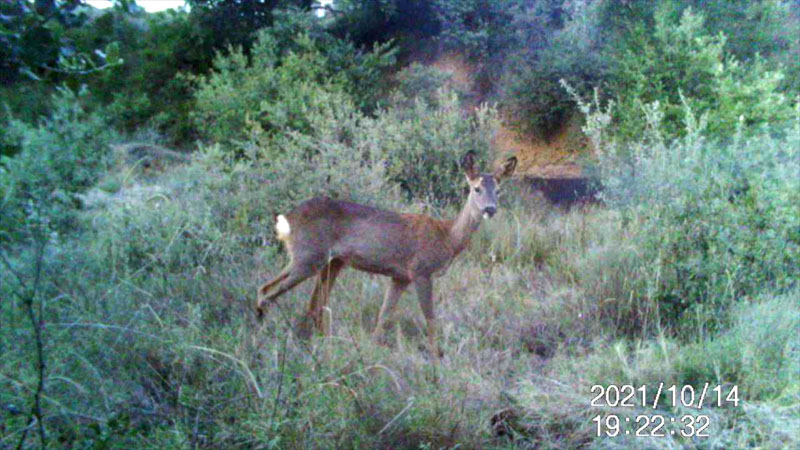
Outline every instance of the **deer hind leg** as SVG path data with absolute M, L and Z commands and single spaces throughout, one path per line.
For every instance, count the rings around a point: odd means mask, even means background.
M 265 297 L 270 290 L 281 281 L 287 277 L 290 271 L 291 266 L 288 266 L 282 270 L 281 273 L 272 280 L 266 283 L 259 288 L 258 293 L 259 304 L 261 303 L 261 299 Z
M 404 281 L 393 279 L 386 291 L 383 303 L 377 319 L 377 323 L 372 335 L 373 340 L 378 341 L 380 340 L 385 330 L 385 325 L 386 327 L 388 318 L 389 323 L 393 322 L 393 316 L 395 308 L 399 300 L 409 283 L 408 281 Z
M 434 359 L 434 363 L 438 365 L 438 360 L 443 354 L 437 343 L 437 326 L 433 301 L 433 284 L 431 278 L 420 278 L 415 281 L 415 287 L 417 292 L 420 305 L 427 323 L 427 329 L 429 350 Z
M 257 304 L 256 310 L 259 317 L 263 316 L 265 307 L 267 303 L 272 302 L 285 292 L 291 289 L 317 272 L 319 265 L 314 263 L 315 259 L 295 260 L 287 267 L 273 280 L 262 286 L 259 290 L 259 298 Z
M 306 315 L 302 320 L 298 335 L 303 338 L 308 338 L 311 334 L 311 322 L 313 322 L 314 327 L 325 334 L 327 330 L 323 329 L 323 310 L 328 305 L 332 288 L 339 273 L 346 263 L 340 259 L 333 259 L 319 272 L 315 286 L 310 299 L 309 309 Z

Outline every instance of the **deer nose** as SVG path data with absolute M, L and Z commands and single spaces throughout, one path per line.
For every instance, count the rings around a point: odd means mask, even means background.
M 492 206 L 484 208 L 484 214 L 488 214 L 489 217 L 493 217 L 495 215 L 496 211 L 496 207 L 493 207 Z

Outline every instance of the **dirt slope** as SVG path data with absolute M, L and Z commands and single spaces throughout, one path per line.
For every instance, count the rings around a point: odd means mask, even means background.
M 580 166 L 576 162 L 577 157 L 585 152 L 586 146 L 586 140 L 580 128 L 580 123 L 576 120 L 570 120 L 553 138 L 547 141 L 527 135 L 522 135 L 501 124 L 495 134 L 494 145 L 498 155 L 515 154 L 519 160 L 518 172 L 520 175 L 541 178 L 578 178 L 582 177 Z
M 587 141 L 580 128 L 580 120 L 572 117 L 554 137 L 547 141 L 528 135 L 523 135 L 501 124 L 495 132 L 494 145 L 498 158 L 504 159 L 513 153 L 519 159 L 518 176 L 529 176 L 539 178 L 556 178 L 569 179 L 582 177 L 581 170 L 576 161 L 577 156 L 586 153 Z M 441 55 L 429 65 L 451 75 L 452 87 L 464 92 L 475 92 L 474 79 L 475 67 L 458 54 L 449 53 Z M 477 106 L 467 104 L 466 108 Z

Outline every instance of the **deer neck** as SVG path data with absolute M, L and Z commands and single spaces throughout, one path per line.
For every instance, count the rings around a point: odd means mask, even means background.
M 469 243 L 471 235 L 479 228 L 481 220 L 480 215 L 474 214 L 469 205 L 469 199 L 457 216 L 453 221 L 449 231 L 449 235 L 451 244 L 456 251 L 456 253 L 460 253 Z

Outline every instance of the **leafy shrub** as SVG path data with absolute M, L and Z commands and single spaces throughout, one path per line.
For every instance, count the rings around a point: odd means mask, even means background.
M 434 8 L 441 26 L 438 38 L 443 45 L 444 50 L 463 52 L 470 59 L 484 63 L 491 67 L 491 61 L 497 62 L 501 61 L 509 45 L 515 43 L 516 36 L 512 33 L 507 33 L 508 25 L 525 5 L 519 0 L 488 1 L 482 0 L 436 0 Z M 534 5 L 539 11 L 549 9 L 551 5 Z M 519 31 L 521 27 L 515 27 L 513 31 Z
M 573 105 L 569 98 L 557 89 L 558 81 L 563 75 L 553 70 L 549 67 L 544 67 L 547 63 L 533 64 L 522 62 L 516 63 L 517 59 L 512 57 L 512 62 L 504 73 L 502 99 L 503 112 L 508 116 L 510 124 L 525 133 L 529 133 L 546 139 L 550 137 L 564 125 L 573 109 Z
M 53 98 L 53 110 L 50 116 L 36 125 L 12 119 L 9 124 L 9 139 L 17 145 L 20 151 L 12 157 L 3 157 L 0 167 L 0 191 L 2 214 L 0 225 L 4 240 L 22 228 L 29 215 L 35 213 L 52 219 L 55 229 L 63 229 L 69 222 L 73 209 L 78 205 L 74 194 L 91 186 L 107 166 L 110 142 L 117 136 L 106 124 L 100 113 L 87 113 L 81 105 L 80 99 L 86 92 L 76 93 L 62 87 Z
M 663 319 L 673 322 L 682 317 L 696 317 L 702 326 L 717 326 L 726 320 L 726 312 L 733 301 L 762 292 L 783 292 L 796 282 L 796 262 L 800 254 L 800 220 L 796 208 L 800 191 L 800 169 L 798 153 L 800 138 L 800 120 L 788 130 L 777 129 L 783 137 L 775 138 L 767 128 L 753 137 L 745 137 L 743 121 L 731 143 L 721 142 L 705 138 L 705 117 L 698 120 L 689 107 L 685 107 L 686 135 L 671 142 L 662 125 L 663 115 L 658 103 L 645 108 L 648 133 L 642 141 L 623 147 L 609 140 L 606 134 L 613 112 L 594 109 L 583 103 L 581 108 L 588 113 L 586 129 L 600 151 L 600 167 L 603 179 L 605 200 L 624 214 L 634 233 L 650 276 L 650 296 L 658 299 Z
M 796 38 L 800 30 L 800 12 L 791 1 L 758 1 L 695 0 L 684 3 L 678 7 L 689 7 L 702 13 L 706 17 L 705 26 L 707 31 L 713 33 L 722 32 L 728 37 L 726 47 L 740 61 L 751 61 L 759 56 L 768 60 L 775 65 L 783 65 L 787 73 L 786 83 L 793 85 L 794 90 L 800 87 L 797 79 L 789 76 L 789 72 L 796 74 L 798 69 L 791 59 L 800 49 L 800 43 Z
M 392 107 L 411 108 L 418 97 L 425 103 L 436 108 L 440 89 L 450 86 L 451 75 L 434 67 L 421 64 L 415 62 L 399 71 L 395 76 L 396 85 L 393 91 L 391 105 Z
M 0 4 L 0 16 L 3 28 L 0 51 L 0 76 L 4 83 L 25 79 L 38 79 L 52 74 L 50 70 L 58 65 L 65 56 L 69 56 L 73 51 L 65 34 L 65 30 L 83 25 L 87 14 L 81 13 L 78 2 L 69 2 L 51 1 L 34 4 L 22 1 L 10 1 Z
M 625 45 L 616 55 L 611 68 L 611 86 L 617 97 L 615 116 L 617 133 L 624 139 L 635 139 L 642 135 L 647 125 L 643 112 L 647 104 L 658 101 L 663 117 L 662 124 L 666 136 L 683 135 L 683 105 L 688 105 L 697 115 L 708 114 L 707 132 L 714 137 L 729 137 L 735 130 L 740 118 L 748 125 L 781 124 L 788 122 L 792 114 L 791 100 L 780 90 L 784 74 L 779 70 L 771 69 L 758 59 L 748 64 L 739 63 L 726 50 L 726 36 L 721 33 L 714 35 L 704 31 L 704 16 L 687 8 L 677 20 L 673 5 L 666 3 L 656 9 L 654 31 L 650 32 L 646 24 L 637 24 L 626 38 Z M 746 127 L 745 132 L 755 131 L 758 127 Z
M 274 133 L 284 129 L 308 133 L 310 125 L 306 117 L 315 110 L 327 108 L 326 102 L 339 102 L 346 98 L 359 106 L 368 106 L 369 99 L 374 97 L 380 82 L 380 71 L 394 61 L 388 46 L 377 46 L 372 52 L 362 53 L 345 41 L 331 38 L 312 37 L 308 30 L 301 29 L 299 34 L 286 37 L 281 30 L 264 29 L 260 32 L 248 58 L 241 49 L 230 49 L 228 56 L 219 55 L 215 62 L 215 71 L 207 77 L 200 79 L 196 97 L 197 102 L 195 120 L 204 137 L 229 144 L 246 136 L 248 121 L 255 121 L 265 132 Z
M 556 87 L 558 79 L 566 79 L 582 94 L 588 93 L 591 86 L 606 85 L 619 104 L 615 117 L 625 138 L 635 139 L 643 130 L 642 105 L 658 100 L 663 104 L 670 132 L 681 133 L 681 94 L 697 112 L 712 112 L 708 132 L 721 136 L 732 133 L 741 114 L 750 123 L 770 123 L 787 120 L 790 113 L 787 99 L 796 89 L 796 65 L 790 60 L 797 52 L 796 33 L 798 20 L 787 2 L 632 2 L 612 0 L 567 2 L 561 1 L 521 2 L 512 0 L 499 2 L 441 0 L 435 4 L 442 30 L 438 38 L 445 50 L 464 52 L 477 66 L 475 77 L 482 93 L 498 99 L 504 118 L 520 130 L 547 138 L 575 111 L 568 96 Z
M 436 95 L 435 106 L 427 104 L 423 99 L 403 100 L 400 93 L 393 96 L 398 106 L 378 111 L 374 118 L 361 113 L 342 94 L 318 92 L 319 103 L 315 109 L 305 109 L 303 117 L 307 125 L 303 130 L 285 130 L 279 133 L 270 133 L 257 122 L 251 122 L 251 138 L 235 146 L 238 157 L 247 161 L 259 161 L 256 165 L 276 170 L 276 180 L 287 180 L 283 196 L 277 196 L 276 201 L 300 201 L 322 186 L 345 188 L 351 198 L 362 195 L 369 199 L 370 193 L 380 189 L 400 187 L 409 199 L 427 201 L 440 206 L 463 200 L 464 177 L 458 161 L 469 150 L 474 150 L 488 165 L 492 134 L 495 128 L 496 112 L 487 106 L 476 109 L 474 115 L 464 113 L 455 93 L 441 89 Z M 307 183 L 298 183 L 296 178 L 282 178 L 277 173 L 288 173 L 303 176 Z M 337 171 L 330 172 L 329 165 L 338 167 Z M 372 186 L 365 191 L 359 187 Z
M 411 198 L 428 200 L 438 204 L 459 203 L 463 200 L 464 179 L 463 172 L 459 165 L 462 156 L 469 150 L 475 151 L 484 161 L 484 166 L 489 163 L 492 134 L 496 126 L 497 115 L 495 110 L 485 105 L 476 109 L 474 115 L 462 113 L 457 94 L 441 89 L 434 107 L 418 97 L 411 108 L 391 108 L 380 112 L 374 120 L 368 122 L 355 136 L 355 145 L 369 147 L 383 155 L 387 162 L 387 175 L 391 182 L 399 184 Z
M 266 131 L 257 123 L 253 123 L 249 139 L 236 146 L 238 156 L 232 156 L 221 147 L 216 150 L 220 158 L 231 161 L 237 159 L 267 172 L 262 174 L 274 183 L 271 188 L 275 190 L 273 205 L 291 205 L 309 197 L 327 192 L 344 194 L 346 198 L 361 199 L 369 203 L 383 200 L 384 205 L 394 205 L 397 199 L 389 195 L 373 195 L 377 192 L 401 188 L 407 197 L 442 205 L 463 200 L 464 177 L 458 161 L 469 150 L 474 150 L 488 163 L 496 113 L 489 107 L 479 108 L 472 117 L 465 115 L 455 94 L 442 90 L 437 95 L 438 108 L 429 105 L 419 98 L 413 101 L 413 108 L 396 107 L 379 111 L 374 119 L 363 115 L 346 98 L 336 94 L 322 94 L 324 108 L 306 111 L 307 130 L 273 134 Z
M 516 49 L 509 51 L 502 76 L 498 84 L 500 106 L 504 115 L 512 125 L 524 132 L 547 139 L 562 126 L 575 111 L 574 104 L 566 93 L 557 87 L 560 79 L 566 79 L 581 92 L 586 92 L 589 87 L 598 83 L 607 75 L 604 41 L 614 28 L 603 22 L 601 14 L 604 5 L 602 1 L 588 4 L 580 2 L 558 6 L 542 2 L 533 7 L 518 10 L 512 25 L 518 35 L 522 35 Z
M 172 142 L 184 143 L 196 136 L 188 114 L 193 104 L 190 79 L 181 73 L 196 74 L 207 72 L 211 66 L 215 45 L 223 49 L 222 37 L 210 38 L 211 31 L 200 28 L 198 15 L 176 10 L 152 14 L 127 12 L 120 8 L 112 8 L 99 13 L 86 26 L 70 30 L 69 35 L 79 49 L 90 49 L 100 45 L 113 49 L 123 62 L 103 70 L 69 76 L 68 80 L 73 86 L 86 83 L 91 93 L 91 104 L 96 107 L 108 107 L 107 112 L 111 124 L 120 131 L 131 133 L 144 126 L 154 126 Z
M 375 83 L 365 83 L 391 60 L 391 53 L 381 46 L 368 54 L 361 54 L 338 41 L 339 48 L 320 49 L 321 41 L 301 34 L 282 43 L 289 46 L 284 55 L 279 53 L 281 44 L 270 31 L 262 31 L 251 53 L 251 62 L 239 50 L 218 59 L 216 71 L 200 83 L 197 93 L 198 109 L 196 120 L 206 130 L 207 136 L 221 143 L 219 150 L 228 157 L 252 162 L 257 165 L 285 172 L 285 163 L 293 166 L 287 173 L 311 178 L 328 173 L 323 168 L 329 155 L 341 164 L 353 164 L 353 176 L 359 173 L 360 164 L 372 167 L 385 163 L 384 181 L 389 186 L 401 185 L 409 197 L 431 200 L 440 204 L 462 199 L 463 178 L 458 162 L 466 150 L 475 150 L 483 156 L 488 155 L 495 114 L 490 108 L 480 108 L 474 116 L 462 113 L 459 100 L 454 93 L 443 91 L 423 94 L 434 99 L 432 105 L 421 98 L 407 98 L 405 82 L 394 94 L 391 107 L 376 111 L 373 118 L 362 114 L 358 96 L 351 91 L 358 85 L 368 91 Z M 275 198 L 301 200 L 308 191 L 300 184 L 283 192 L 288 196 Z M 425 83 L 438 83 L 438 77 L 423 74 Z M 309 181 L 307 189 L 314 190 L 315 182 Z M 346 170 L 338 174 L 348 178 Z M 297 179 L 288 180 L 293 186 Z

